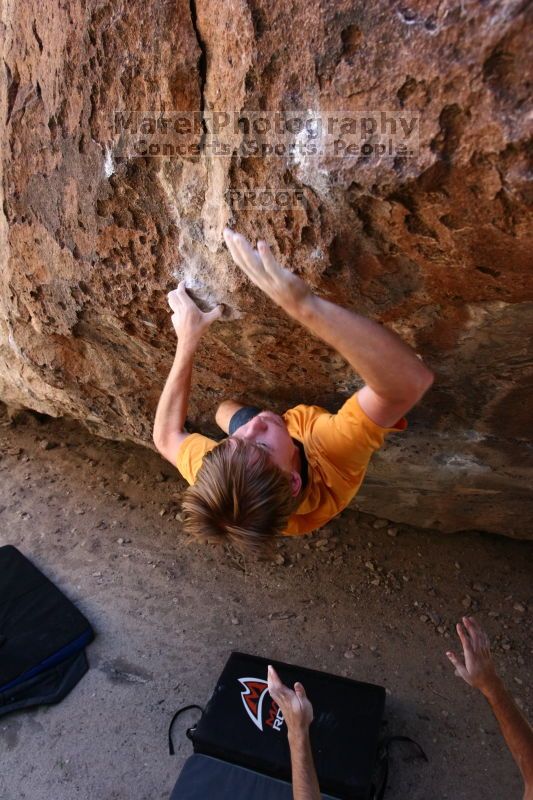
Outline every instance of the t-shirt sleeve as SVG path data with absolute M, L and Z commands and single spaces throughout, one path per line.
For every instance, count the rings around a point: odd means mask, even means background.
M 217 446 L 218 442 L 203 435 L 198 433 L 192 433 L 184 439 L 179 448 L 177 454 L 175 464 L 181 474 L 189 484 L 194 483 L 196 475 L 202 463 L 203 458 L 205 454 Z
M 382 427 L 370 419 L 362 409 L 356 393 L 345 402 L 336 414 L 326 412 L 316 416 L 310 432 L 313 444 L 317 451 L 340 471 L 348 474 L 360 472 L 361 468 L 366 467 L 373 453 L 382 447 L 386 435 L 390 432 L 398 432 L 407 428 L 407 421 L 403 417 L 392 427 Z

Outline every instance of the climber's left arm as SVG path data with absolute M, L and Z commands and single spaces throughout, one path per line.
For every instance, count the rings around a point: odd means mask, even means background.
M 224 238 L 235 262 L 258 287 L 291 316 L 334 349 L 349 363 L 366 385 L 357 393 L 361 410 L 380 427 L 391 427 L 419 401 L 432 384 L 434 375 L 418 356 L 395 332 L 376 322 L 314 294 L 304 280 L 277 262 L 266 242 L 259 241 L 257 250 L 242 236 L 225 227 Z
M 154 444 L 162 456 L 174 464 L 179 447 L 185 438 L 190 435 L 185 429 L 185 424 L 189 399 L 194 356 L 202 335 L 213 322 L 222 316 L 222 305 L 206 313 L 201 311 L 187 293 L 183 280 L 176 289 L 168 294 L 168 302 L 173 312 L 172 321 L 178 339 L 174 361 L 158 403 L 154 422 L 153 437 Z

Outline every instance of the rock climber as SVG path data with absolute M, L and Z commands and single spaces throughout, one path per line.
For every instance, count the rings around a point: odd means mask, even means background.
M 232 543 L 239 551 L 266 551 L 278 535 L 300 535 L 321 527 L 347 507 L 361 485 L 372 454 L 382 446 L 387 434 L 404 430 L 407 423 L 404 415 L 419 401 L 434 381 L 432 372 L 400 337 L 380 324 L 314 294 L 306 282 L 277 262 L 266 241 L 259 241 L 255 250 L 245 237 L 225 227 L 224 240 L 235 263 L 253 283 L 290 316 L 340 354 L 363 380 L 365 385 L 348 398 L 335 414 L 319 406 L 299 404 L 281 414 L 232 400 L 222 401 L 216 412 L 215 421 L 227 435 L 221 442 L 185 428 L 194 356 L 202 334 L 223 315 L 223 305 L 203 313 L 188 294 L 183 280 L 168 296 L 177 343 L 174 361 L 159 401 L 154 422 L 153 441 L 160 454 L 171 462 L 189 483 L 182 500 L 184 530 L 210 540 Z

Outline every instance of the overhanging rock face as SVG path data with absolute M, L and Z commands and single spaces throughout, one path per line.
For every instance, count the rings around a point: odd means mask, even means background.
M 281 410 L 300 401 L 336 408 L 358 384 L 347 365 L 318 341 L 301 330 L 244 279 L 223 245 L 222 228 L 228 223 L 253 239 L 265 237 L 284 264 L 293 266 L 321 294 L 390 325 L 409 341 L 437 373 L 436 385 L 410 417 L 410 427 L 378 455 L 357 501 L 362 509 L 396 520 L 450 531 L 476 529 L 528 537 L 528 494 L 531 483 L 530 417 L 532 288 L 531 283 L 531 219 L 527 211 L 527 100 L 531 42 L 523 3 L 413 5 L 358 2 L 266 2 L 64 2 L 11 1 L 3 4 L 3 77 L 1 83 L 3 202 L 0 212 L 2 275 L 0 290 L 0 398 L 8 403 L 80 419 L 98 434 L 150 444 L 156 403 L 171 364 L 175 342 L 165 295 L 184 276 L 200 301 L 227 303 L 229 321 L 213 325 L 199 352 L 189 418 L 192 427 L 213 434 L 216 403 L 228 396 Z M 419 117 L 419 154 L 411 158 L 305 155 L 252 158 L 239 151 L 243 132 L 231 133 L 232 156 L 131 157 L 117 154 L 114 112 L 181 113 L 258 110 L 274 113 L 293 109 L 315 116 L 393 112 Z M 239 208 L 230 202 L 231 193 L 269 189 L 291 192 L 302 201 L 290 208 Z M 187 136 L 193 146 L 206 137 L 202 129 Z

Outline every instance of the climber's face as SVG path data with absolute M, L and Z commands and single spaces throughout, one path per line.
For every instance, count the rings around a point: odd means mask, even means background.
M 296 448 L 290 436 L 284 420 L 278 415 L 270 411 L 262 411 L 245 424 L 240 426 L 230 438 L 243 440 L 254 443 L 268 452 L 273 463 L 288 472 L 292 467 Z
M 230 439 L 241 439 L 253 443 L 262 448 L 268 453 L 273 463 L 286 472 L 291 473 L 295 491 L 292 493 L 297 494 L 301 486 L 301 480 L 296 468 L 298 461 L 298 451 L 292 440 L 285 423 L 282 417 L 270 411 L 262 411 L 234 432 Z

